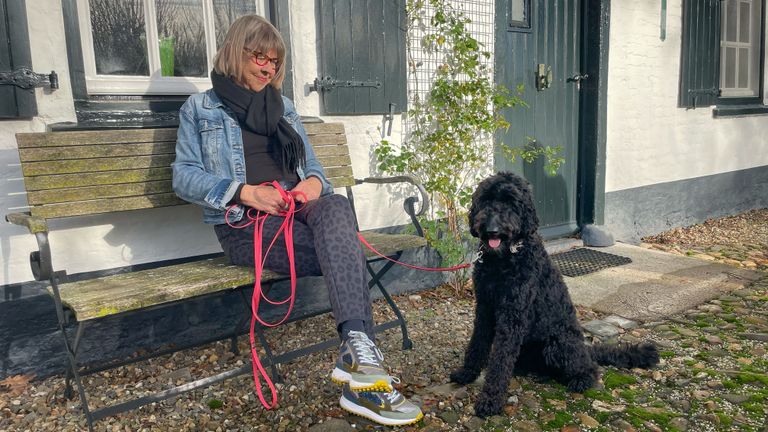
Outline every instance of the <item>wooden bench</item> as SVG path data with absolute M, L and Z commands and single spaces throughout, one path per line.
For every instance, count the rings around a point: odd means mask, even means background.
M 37 239 L 39 250 L 29 254 L 35 279 L 50 281 L 49 291 L 54 300 L 60 329 L 67 352 L 66 396 L 72 397 L 71 380 L 75 381 L 90 430 L 95 420 L 250 372 L 250 365 L 210 377 L 204 378 L 151 395 L 90 412 L 81 376 L 129 363 L 113 361 L 106 365 L 79 365 L 78 351 L 87 323 L 136 311 L 166 306 L 189 299 L 240 291 L 244 300 L 246 313 L 232 332 L 202 342 L 232 338 L 232 350 L 237 353 L 237 337 L 245 332 L 250 316 L 250 301 L 245 291 L 253 285 L 252 269 L 230 265 L 223 256 L 207 256 L 184 263 L 138 270 L 129 268 L 115 274 L 82 280 L 55 269 L 51 259 L 47 220 L 187 204 L 176 196 L 172 190 L 170 165 L 174 158 L 176 129 L 136 129 L 130 130 L 68 131 L 17 134 L 17 142 L 30 210 L 26 213 L 14 213 L 6 216 L 6 221 L 26 227 Z M 396 259 L 406 250 L 421 247 L 426 244 L 416 217 L 424 212 L 428 204 L 425 190 L 411 177 L 354 179 L 343 124 L 325 123 L 309 123 L 306 127 L 312 145 L 334 188 L 345 188 L 354 211 L 353 185 L 364 183 L 411 182 L 418 188 L 421 198 L 419 211 L 414 210 L 419 198 L 409 196 L 403 205 L 414 224 L 418 235 L 363 232 L 364 237 L 382 253 Z M 404 350 L 411 347 L 404 318 L 380 281 L 382 275 L 392 267 L 391 261 L 375 271 L 371 263 L 381 259 L 367 250 L 370 288 L 376 285 L 398 318 L 376 327 L 376 331 L 401 326 Z M 267 354 L 263 364 L 271 366 L 273 379 L 280 380 L 274 365 L 339 344 L 337 340 L 329 340 L 286 353 L 272 354 L 260 327 L 258 335 Z M 291 321 L 329 311 L 329 307 L 303 309 L 297 303 Z M 262 279 L 265 287 L 287 278 L 268 271 Z M 131 362 L 143 360 L 194 346 L 190 345 L 134 358 Z M 66 328 L 77 325 L 74 341 L 67 336 Z M 301 302 L 303 294 L 299 291 L 296 302 Z

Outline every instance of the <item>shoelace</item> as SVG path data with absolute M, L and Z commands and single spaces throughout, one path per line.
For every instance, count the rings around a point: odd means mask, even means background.
M 401 395 L 397 390 L 393 389 L 392 392 L 385 394 L 385 397 L 391 405 L 398 399 Z
M 367 364 L 380 367 L 381 365 L 379 359 L 383 360 L 383 356 L 379 350 L 378 354 L 375 350 L 378 350 L 373 342 L 369 339 L 365 333 L 357 331 L 350 331 L 349 334 L 351 343 L 355 350 L 356 354 L 357 354 L 361 364 Z

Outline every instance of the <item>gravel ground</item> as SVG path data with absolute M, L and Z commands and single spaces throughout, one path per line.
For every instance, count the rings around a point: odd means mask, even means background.
M 401 352 L 399 333 L 392 329 L 380 335 L 379 343 L 391 372 L 402 379 L 401 391 L 423 406 L 425 419 L 402 430 L 447 431 L 478 430 L 551 431 L 768 431 L 768 354 L 768 273 L 765 278 L 740 291 L 732 292 L 663 322 L 622 324 L 618 336 L 607 337 L 601 342 L 652 340 L 660 347 L 663 362 L 652 371 L 602 368 L 601 385 L 582 394 L 570 393 L 553 381 L 537 377 L 517 377 L 511 383 L 504 415 L 483 419 L 474 416 L 472 406 L 480 388 L 478 383 L 463 388 L 447 383 L 450 371 L 459 366 L 472 327 L 473 299 L 443 287 L 396 299 L 408 321 L 415 349 Z M 327 379 L 334 360 L 333 349 L 289 363 L 280 367 L 286 382 L 279 386 L 279 408 L 268 412 L 262 408 L 254 392 L 252 378 L 245 376 L 97 422 L 97 431 L 337 431 L 386 429 L 344 412 L 338 406 L 339 388 Z M 87 377 L 86 386 L 95 407 L 166 388 L 181 380 L 213 374 L 241 364 L 248 359 L 229 353 L 227 343 L 218 343 Z M 645 246 L 768 271 L 768 210 L 759 210 L 645 238 Z M 78 401 L 62 398 L 63 377 L 28 382 L 25 376 L 0 381 L 0 431 L 78 431 L 85 427 Z M 333 335 L 333 320 L 327 315 L 267 331 L 274 348 L 283 350 Z M 583 323 L 604 317 L 590 310 L 578 309 Z M 387 306 L 377 301 L 374 308 L 378 321 L 387 317 Z M 587 333 L 588 342 L 600 339 Z M 246 350 L 245 338 L 241 338 L 241 350 Z

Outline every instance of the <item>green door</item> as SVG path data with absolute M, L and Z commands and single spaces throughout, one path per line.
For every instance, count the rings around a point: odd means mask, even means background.
M 566 235 L 577 231 L 577 169 L 578 165 L 580 82 L 590 77 L 581 77 L 581 0 L 497 0 L 496 73 L 496 82 L 514 90 L 520 83 L 524 85 L 523 99 L 528 106 L 508 109 L 503 113 L 511 125 L 509 129 L 498 134 L 497 141 L 512 146 L 518 146 L 533 140 L 539 146 L 562 146 L 561 156 L 566 160 L 555 176 L 547 176 L 542 158 L 531 164 L 520 161 L 509 162 L 497 148 L 495 158 L 495 169 L 509 171 L 524 175 L 531 183 L 541 225 L 540 232 L 548 238 Z

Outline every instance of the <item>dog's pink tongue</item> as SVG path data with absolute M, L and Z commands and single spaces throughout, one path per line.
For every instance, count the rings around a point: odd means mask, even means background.
M 489 238 L 488 243 L 491 248 L 497 248 L 501 244 L 501 240 L 499 239 L 490 239 Z

